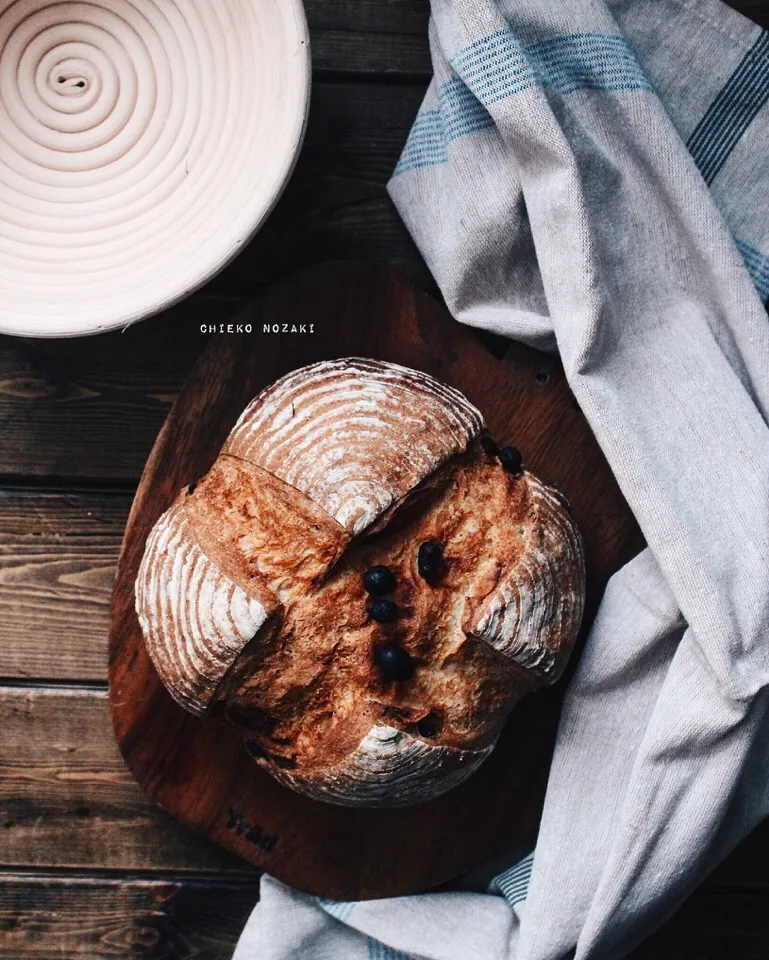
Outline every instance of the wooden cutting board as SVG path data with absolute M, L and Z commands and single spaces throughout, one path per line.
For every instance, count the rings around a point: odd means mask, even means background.
M 310 801 L 278 785 L 249 758 L 238 732 L 218 720 L 194 718 L 176 705 L 161 684 L 145 650 L 133 603 L 133 586 L 149 531 L 180 489 L 207 472 L 239 414 L 254 394 L 290 370 L 323 359 L 350 356 L 381 358 L 421 369 L 461 390 L 482 411 L 497 441 L 518 445 L 529 468 L 566 492 L 585 541 L 588 581 L 586 625 L 590 623 L 608 577 L 643 547 L 639 531 L 555 359 L 516 345 L 494 353 L 474 332 L 454 322 L 445 309 L 402 277 L 379 265 L 332 264 L 314 268 L 276 284 L 231 321 L 252 329 L 251 333 L 213 336 L 172 409 L 149 457 L 128 521 L 114 588 L 110 634 L 109 682 L 113 724 L 121 752 L 138 783 L 174 817 L 280 879 L 314 894 L 342 900 L 399 895 L 432 887 L 473 868 L 506 847 L 532 842 L 536 834 L 564 684 L 526 698 L 514 711 L 494 753 L 466 783 L 436 800 L 402 810 L 353 810 Z

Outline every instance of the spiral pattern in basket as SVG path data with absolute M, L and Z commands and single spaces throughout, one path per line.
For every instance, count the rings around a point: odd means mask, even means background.
M 93 0 L 84 3 L 49 0 L 0 0 L 0 328 L 10 331 L 68 333 L 120 326 L 165 306 L 206 280 L 241 248 L 270 209 L 289 172 L 303 131 L 307 96 L 307 53 L 299 0 Z

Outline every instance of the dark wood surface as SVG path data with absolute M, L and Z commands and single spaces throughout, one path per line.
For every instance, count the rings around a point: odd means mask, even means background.
M 147 960 L 231 960 L 235 933 L 243 927 L 258 896 L 258 884 L 253 877 L 242 881 L 175 877 L 130 880 L 108 877 L 69 877 L 41 874 L 35 877 L 10 872 L 0 877 L 0 957 L 4 960 L 69 960 L 75 956 L 96 960 L 137 957 Z
M 281 786 L 249 759 L 239 732 L 218 720 L 193 718 L 174 703 L 151 666 L 134 608 L 134 586 L 148 533 L 182 488 L 208 471 L 235 422 L 253 395 L 289 371 L 319 360 L 348 356 L 374 357 L 422 369 L 463 392 L 481 411 L 499 444 L 515 443 L 523 452 L 528 468 L 566 493 L 584 540 L 588 578 L 586 628 L 609 577 L 642 548 L 641 535 L 556 361 L 513 343 L 499 359 L 468 329 L 455 322 L 443 306 L 396 273 L 380 265 L 328 264 L 308 269 L 275 284 L 234 318 L 255 331 L 312 317 L 314 334 L 223 336 L 208 345 L 173 408 L 150 455 L 129 518 L 115 584 L 110 639 L 110 700 L 118 743 L 137 781 L 172 815 L 284 881 L 313 894 L 344 900 L 400 895 L 430 888 L 466 872 L 498 853 L 502 837 L 510 845 L 533 844 L 553 745 L 561 688 L 529 698 L 515 710 L 493 755 L 468 782 L 439 799 L 400 810 L 351 810 L 309 800 Z M 411 853 L 402 855 L 405 839 Z
M 0 338 L 0 822 L 0 960 L 145 957 L 151 960 L 227 960 L 259 891 L 252 867 L 205 842 L 154 807 L 132 780 L 120 758 L 109 721 L 106 681 L 109 598 L 123 527 L 142 468 L 161 425 L 208 336 L 199 332 L 201 323 L 223 322 L 267 281 L 328 258 L 379 258 L 431 288 L 430 277 L 386 197 L 385 185 L 422 96 L 430 68 L 426 37 L 428 0 L 306 0 L 316 73 L 307 143 L 292 182 L 264 232 L 211 285 L 173 311 L 127 332 L 84 341 L 47 343 Z M 767 823 L 748 838 L 700 888 L 665 927 L 633 955 L 637 960 L 765 960 L 769 954 L 769 827 Z M 736 0 L 732 4 L 769 28 L 767 0 Z

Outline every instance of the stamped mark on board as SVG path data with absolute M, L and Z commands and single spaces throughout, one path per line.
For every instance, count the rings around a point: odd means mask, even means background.
M 249 822 L 242 813 L 230 807 L 228 814 L 226 828 L 236 833 L 237 836 L 245 836 L 246 840 L 266 853 L 271 853 L 277 844 L 278 837 L 266 834 L 261 826 Z

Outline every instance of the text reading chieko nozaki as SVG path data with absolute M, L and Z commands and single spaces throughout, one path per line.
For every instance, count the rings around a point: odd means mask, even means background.
M 314 324 L 264 323 L 261 328 L 262 334 L 314 334 Z M 255 327 L 251 324 L 229 323 L 231 324 L 201 324 L 200 332 L 204 334 L 252 334 Z

